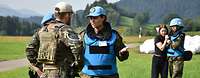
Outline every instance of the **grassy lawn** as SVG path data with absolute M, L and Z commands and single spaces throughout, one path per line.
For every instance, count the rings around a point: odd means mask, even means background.
M 143 54 L 137 53 L 140 51 L 136 48 L 134 49 L 130 49 L 130 55 L 128 60 L 123 62 L 121 62 L 118 64 L 120 76 L 122 78 L 150 78 L 151 74 L 151 69 L 152 55 L 150 54 Z M 184 71 L 184 73 L 183 78 L 199 78 L 200 76 L 200 70 L 199 72 L 200 68 L 200 62 L 199 58 L 200 60 L 200 55 L 194 55 L 192 61 L 189 61 L 185 62 Z
M 129 50 L 130 54 L 129 59 L 127 61 L 121 62 L 118 63 L 119 70 L 120 76 L 122 78 L 143 78 L 145 77 L 150 78 L 150 71 L 151 67 L 150 69 L 151 63 L 151 55 L 147 54 L 143 54 L 137 53 L 140 51 L 137 49 L 131 49 Z
M 14 37 L 6 36 L 0 36 L 0 61 L 7 60 L 22 58 L 26 57 L 25 56 L 25 48 L 28 41 L 29 39 L 30 41 L 30 37 L 22 37 L 16 36 L 18 37 L 12 36 Z
M 25 56 L 25 48 L 27 44 L 31 39 L 31 37 L 27 37 L 13 36 L 0 36 L 0 61 L 10 60 L 13 59 L 24 58 Z M 144 37 L 143 36 L 140 40 L 137 36 L 127 36 L 129 37 L 124 37 L 124 42 L 127 43 L 140 43 L 145 42 L 143 41 L 150 38 L 154 38 L 150 36 Z
M 118 62 L 119 71 L 120 75 L 120 78 L 150 78 L 151 74 L 151 67 L 152 55 L 150 54 L 140 54 L 139 51 L 139 47 L 135 47 L 137 48 L 129 49 L 130 54 L 129 59 L 123 62 Z M 4 38 L 0 37 L 0 56 L 1 58 L 9 60 L 9 59 L 22 58 L 26 56 L 24 56 L 25 54 L 24 49 L 29 39 L 30 41 L 30 37 L 17 38 L 15 37 L 3 39 Z M 184 69 L 184 73 L 183 78 L 199 78 L 200 76 L 200 65 L 200 55 L 194 55 L 192 61 L 185 62 Z M 20 68 L 13 70 L 4 72 L 0 72 L 0 78 L 28 78 L 28 72 L 27 74 L 28 68 L 26 67 L 22 67 L 24 68 Z M 131 37 L 125 37 L 124 39 L 126 43 L 142 43 L 145 39 L 154 38 L 152 37 L 142 37 L 142 39 L 138 39 L 138 37 L 137 36 L 133 36 Z M 2 48 L 3 47 L 5 48 Z
M 140 38 L 137 36 L 126 36 L 128 37 L 123 37 L 124 42 L 127 43 L 142 43 L 147 39 L 155 38 L 152 36 L 143 36 Z
M 28 75 L 28 67 L 24 67 L 22 68 L 18 68 L 11 71 L 1 72 L 0 73 L 0 78 L 29 78 Z
M 142 54 L 138 53 L 138 49 L 136 48 L 134 49 L 130 49 L 130 56 L 128 60 L 123 62 L 119 62 L 118 64 L 120 76 L 120 78 L 150 78 L 151 74 L 151 67 L 152 55 L 150 54 Z M 192 60 L 192 61 L 185 62 L 184 71 L 184 73 L 183 78 L 199 78 L 200 74 L 199 76 L 200 71 L 198 70 L 200 70 L 200 66 L 198 66 L 200 63 L 200 55 L 194 55 L 193 59 Z M 10 71 L 4 72 L 0 72 L 0 78 L 27 78 L 28 74 L 27 73 L 28 68 L 26 67 L 22 68 L 21 68 Z
M 133 19 L 128 17 L 122 16 L 120 16 L 121 23 L 120 21 L 121 25 L 126 26 L 132 26 L 133 24 Z
M 195 36 L 196 35 L 200 35 L 200 32 L 185 32 L 187 36 L 188 35 Z

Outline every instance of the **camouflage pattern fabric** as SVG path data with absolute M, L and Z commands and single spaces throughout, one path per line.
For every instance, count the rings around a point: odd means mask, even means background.
M 81 45 L 79 39 L 78 34 L 73 31 L 69 26 L 64 24 L 57 21 L 53 21 L 50 23 L 46 25 L 48 26 L 44 26 L 40 29 L 33 35 L 32 40 L 28 45 L 26 48 L 26 52 L 27 58 L 30 62 L 31 63 L 35 64 L 38 62 L 45 64 L 50 64 L 56 66 L 58 66 L 58 69 L 66 72 L 67 74 L 66 70 L 67 70 L 71 71 L 70 67 L 73 65 L 78 65 L 80 59 L 79 55 L 81 50 L 80 49 Z M 56 72 L 58 70 L 44 70 L 46 74 L 46 71 L 50 73 L 56 73 L 53 75 L 51 75 L 47 73 L 48 76 L 55 76 L 52 78 L 56 78 L 57 77 Z M 51 47 L 49 48 L 47 45 L 51 45 Z M 67 77 L 62 77 L 65 78 L 69 78 Z M 41 45 L 45 45 L 46 46 L 43 46 Z M 52 50 L 49 50 L 50 48 Z M 69 76 L 67 75 L 66 75 L 64 76 Z M 60 78 L 62 76 L 58 77 Z M 57 32 L 54 31 L 59 31 Z M 46 32 L 51 32 L 49 33 Z M 50 37 L 55 37 L 53 38 Z M 41 59 L 42 56 L 42 61 Z M 61 72 L 60 70 L 59 72 Z M 41 37 L 42 36 L 44 37 Z M 43 55 L 40 55 L 41 54 Z

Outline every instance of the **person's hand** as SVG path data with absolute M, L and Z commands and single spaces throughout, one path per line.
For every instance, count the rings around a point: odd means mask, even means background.
M 46 73 L 44 73 L 39 69 L 35 72 L 37 72 L 38 76 L 42 76 Z
M 170 38 L 169 37 L 168 35 L 165 35 L 165 38 L 166 40 Z
M 38 77 L 43 78 L 47 78 L 47 75 L 44 73 L 43 73 Z
M 124 55 L 124 53 L 125 55 L 127 51 L 128 53 L 128 47 L 126 47 L 122 48 L 119 52 L 120 56 Z
M 40 75 L 44 74 L 40 69 L 33 64 L 31 63 L 29 63 L 29 67 L 33 70 L 39 75 L 37 76 L 42 76 Z
M 171 42 L 171 40 L 167 40 L 167 43 L 170 44 Z

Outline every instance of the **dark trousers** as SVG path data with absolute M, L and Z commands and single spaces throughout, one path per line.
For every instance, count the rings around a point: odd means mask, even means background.
M 152 65 L 151 78 L 159 78 L 159 73 L 161 77 L 162 78 L 167 78 L 168 76 L 168 63 L 167 58 L 163 57 L 153 56 L 152 61 Z

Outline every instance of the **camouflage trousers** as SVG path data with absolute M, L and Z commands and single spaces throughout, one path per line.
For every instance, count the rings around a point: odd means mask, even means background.
M 73 77 L 70 76 L 68 71 L 60 68 L 59 67 L 55 67 L 51 66 L 53 67 L 49 66 L 51 67 L 47 66 L 49 67 L 44 68 L 46 67 L 43 68 L 44 74 L 39 78 L 75 78 Z
M 83 73 L 79 73 L 80 77 L 83 78 L 119 78 L 119 75 L 118 74 L 106 76 L 91 76 Z
M 179 61 L 175 60 L 170 60 L 169 58 L 169 67 L 170 77 L 173 78 L 182 78 L 183 73 L 184 61 L 182 60 L 177 60 Z
M 60 78 L 59 70 L 55 69 L 46 69 L 45 68 L 44 73 L 41 77 L 42 78 Z

